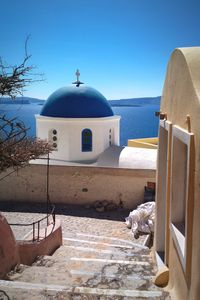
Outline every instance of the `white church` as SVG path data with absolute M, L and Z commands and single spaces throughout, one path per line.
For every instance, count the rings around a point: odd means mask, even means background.
M 114 115 L 111 106 L 103 95 L 95 89 L 84 85 L 79 79 L 80 74 L 78 69 L 76 73 L 77 80 L 73 85 L 60 88 L 50 95 L 46 101 L 41 111 L 40 115 L 36 115 L 36 134 L 38 138 L 49 141 L 53 145 L 54 151 L 50 154 L 50 159 L 73 162 L 94 162 L 98 159 L 99 155 L 112 145 L 119 146 L 120 134 L 120 116 Z
M 60 88 L 51 94 L 45 103 L 39 115 L 36 115 L 36 137 L 45 140 L 51 143 L 54 149 L 50 154 L 50 164 L 57 165 L 87 165 L 105 167 L 128 168 L 146 168 L 155 169 L 156 161 L 156 151 L 151 149 L 146 149 L 124 146 L 120 146 L 120 116 L 114 114 L 112 109 L 108 101 L 100 92 L 93 88 L 85 85 L 79 79 L 80 73 L 78 69 L 76 73 L 77 79 L 72 85 Z M 44 164 L 44 160 L 39 159 L 30 162 L 33 164 Z

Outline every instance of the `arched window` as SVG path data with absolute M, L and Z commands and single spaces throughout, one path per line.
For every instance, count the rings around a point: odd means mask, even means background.
M 82 132 L 82 152 L 87 152 L 92 151 L 92 131 L 89 129 L 84 129 Z

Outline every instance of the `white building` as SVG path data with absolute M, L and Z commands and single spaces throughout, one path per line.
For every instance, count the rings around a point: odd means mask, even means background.
M 51 142 L 55 150 L 50 155 L 51 159 L 79 162 L 92 162 L 96 161 L 101 153 L 111 145 L 119 145 L 119 134 L 120 116 L 114 115 L 111 107 L 105 97 L 95 89 L 81 84 L 78 77 L 80 75 L 77 71 L 77 81 L 75 82 L 75 86 L 64 87 L 57 90 L 48 98 L 41 111 L 40 115 L 36 115 L 36 133 L 37 137 Z

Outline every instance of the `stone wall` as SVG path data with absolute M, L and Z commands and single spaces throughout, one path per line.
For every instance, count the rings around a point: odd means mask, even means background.
M 129 208 L 133 208 L 142 202 L 144 194 L 144 187 L 149 180 L 155 182 L 155 170 L 133 169 L 121 169 L 113 168 L 69 166 L 50 166 L 49 189 L 50 200 L 55 203 L 82 204 L 90 204 L 98 200 L 103 200 L 112 201 L 116 204 L 123 204 L 124 207 Z M 0 201 L 9 201 L 44 202 L 46 201 L 46 195 L 47 167 L 44 165 L 37 165 L 33 164 L 21 169 L 17 172 L 12 174 L 0 182 Z

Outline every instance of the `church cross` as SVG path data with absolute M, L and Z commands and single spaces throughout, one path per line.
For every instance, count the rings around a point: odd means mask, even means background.
M 76 85 L 76 87 L 79 87 L 80 84 L 82 84 L 84 83 L 79 80 L 80 74 L 80 72 L 78 68 L 75 74 L 77 78 L 76 82 L 74 82 L 72 83 Z
M 77 77 L 77 82 L 79 82 L 80 70 L 79 72 L 78 68 L 75 74 Z

